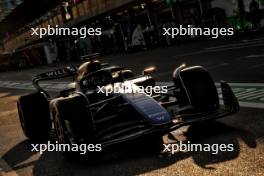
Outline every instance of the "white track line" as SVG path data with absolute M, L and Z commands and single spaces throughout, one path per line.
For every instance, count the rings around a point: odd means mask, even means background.
M 258 103 L 244 102 L 239 102 L 239 104 L 241 107 L 252 108 L 264 109 L 264 103 Z M 223 101 L 221 100 L 220 99 L 220 104 L 224 105 L 223 104 Z
M 257 89 L 259 90 L 254 89 L 256 90 L 251 89 L 254 90 L 250 92 L 250 90 L 249 92 L 247 88 L 247 92 L 245 91 L 244 93 L 240 92 L 235 95 L 240 98 L 241 97 L 245 96 L 252 95 L 256 94 L 260 92 L 263 92 L 263 89 Z
M 236 43 L 224 45 L 221 45 L 212 47 L 204 48 L 207 50 L 213 50 L 224 49 L 234 47 L 239 47 L 243 46 L 252 45 L 256 44 L 263 43 L 263 41 L 250 41 L 248 42 L 240 43 Z
M 252 92 L 254 92 L 258 89 L 254 88 L 250 88 L 248 89 L 244 89 L 244 91 L 242 92 L 237 93 L 236 96 L 238 97 L 242 95 L 243 97 L 244 94 L 248 94 Z
M 254 100 L 255 98 L 252 97 L 261 97 L 264 96 L 264 90 L 260 90 L 258 93 L 256 93 L 245 95 L 238 97 L 240 99 L 244 99 L 251 98 L 251 96 Z
M 245 88 L 233 88 L 233 92 L 235 93 L 239 93 L 245 90 L 243 89 Z M 218 89 L 221 90 L 221 88 Z
M 256 99 L 261 98 L 263 97 L 264 99 L 264 92 L 261 92 L 263 93 L 259 95 L 255 95 L 251 97 L 245 99 L 248 100 L 252 100 Z M 262 101 L 261 99 L 260 101 Z M 264 101 L 263 100 L 263 102 L 264 102 Z
M 264 54 L 256 54 L 252 55 L 248 55 L 247 58 L 255 58 L 264 57 Z
M 238 86 L 253 87 L 264 87 L 264 83 L 228 83 L 232 86 Z

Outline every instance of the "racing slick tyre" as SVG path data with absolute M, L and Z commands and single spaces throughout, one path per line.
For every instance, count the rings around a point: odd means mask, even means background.
M 35 92 L 37 93 L 34 93 L 23 96 L 20 97 L 17 102 L 17 107 L 21 126 L 24 133 L 26 137 L 32 140 L 39 140 L 48 138 L 51 128 L 52 123 L 51 123 L 49 111 L 49 105 L 45 95 L 39 92 Z
M 50 102 L 50 109 L 52 117 L 54 124 L 55 133 L 57 140 L 59 144 L 66 144 L 70 145 L 77 144 L 85 144 L 91 141 L 90 133 L 92 135 L 92 125 L 93 125 L 90 114 L 89 109 L 86 107 L 88 103 L 82 96 L 78 95 L 74 95 L 69 97 L 63 97 L 55 99 Z M 80 153 L 71 151 L 62 151 L 65 157 L 70 158 L 80 156 Z

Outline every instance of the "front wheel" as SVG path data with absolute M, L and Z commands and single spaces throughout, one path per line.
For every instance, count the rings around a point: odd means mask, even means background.
M 86 106 L 87 104 L 86 100 L 82 97 L 78 95 L 75 95 L 70 97 L 64 98 L 58 98 L 51 101 L 50 106 L 50 110 L 52 115 L 56 137 L 59 144 L 65 144 L 71 147 L 74 144 L 85 144 L 91 141 L 92 128 L 91 114 L 90 116 L 89 110 Z M 79 152 L 67 151 L 62 151 L 66 157 L 70 157 L 79 155 Z

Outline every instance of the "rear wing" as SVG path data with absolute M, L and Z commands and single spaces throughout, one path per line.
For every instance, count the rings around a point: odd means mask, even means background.
M 45 72 L 35 76 L 32 80 L 33 82 L 46 80 L 59 79 L 64 77 L 68 77 L 73 76 L 77 73 L 78 67 L 79 66 L 67 66 L 69 67 L 62 68 L 47 72 Z
M 76 75 L 78 70 L 79 65 L 74 66 L 70 66 L 63 68 L 58 69 L 51 71 L 39 74 L 32 78 L 33 86 L 39 91 L 45 91 L 40 87 L 39 83 L 40 81 L 51 80 L 59 79 L 67 77 L 72 77 Z
M 69 66 L 62 68 L 47 72 L 42 73 L 37 75 L 33 77 L 32 81 L 33 85 L 36 89 L 40 91 L 40 90 L 43 91 L 43 90 L 39 85 L 39 83 L 40 81 L 51 80 L 59 79 L 69 77 L 73 77 L 77 74 L 78 70 L 78 69 L 80 65 L 76 65 L 74 66 Z M 111 68 L 108 63 L 102 63 L 102 67 L 105 68 Z
M 58 79 L 66 77 L 74 76 L 77 72 L 80 65 L 75 65 L 77 66 L 68 66 L 64 68 L 62 68 L 55 70 L 47 72 L 37 75 L 33 78 L 33 83 L 36 82 L 43 80 L 47 80 Z M 94 53 L 92 54 L 81 56 L 81 60 L 86 61 L 91 61 L 95 59 L 99 59 L 100 58 L 100 54 L 98 53 Z M 110 65 L 106 63 L 103 63 L 102 66 L 105 67 Z

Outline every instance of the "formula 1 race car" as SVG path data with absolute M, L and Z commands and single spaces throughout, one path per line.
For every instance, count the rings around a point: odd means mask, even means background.
M 130 70 L 100 62 L 91 58 L 79 67 L 75 66 L 40 74 L 33 78 L 33 84 L 37 90 L 36 92 L 31 94 L 20 97 L 17 104 L 21 125 L 25 135 L 30 139 L 40 139 L 47 138 L 50 134 L 51 130 L 54 129 L 58 143 L 76 144 L 87 143 L 96 144 L 101 144 L 102 147 L 127 141 L 152 134 L 154 134 L 160 137 L 167 133 L 186 125 L 222 117 L 238 112 L 239 108 L 239 104 L 230 87 L 226 82 L 221 82 L 221 87 L 223 102 L 224 106 L 220 106 L 218 94 L 214 81 L 206 70 L 200 66 L 188 67 L 182 65 L 174 70 L 172 77 L 173 85 L 167 86 L 167 91 L 155 92 L 150 95 L 141 91 L 142 88 L 149 91 L 153 86 L 157 90 L 155 79 L 151 76 L 155 69 L 154 67 L 150 67 L 144 70 L 142 74 L 135 74 Z M 58 96 L 52 98 L 39 84 L 40 81 L 58 79 L 67 77 L 74 77 L 74 82 L 60 91 Z

